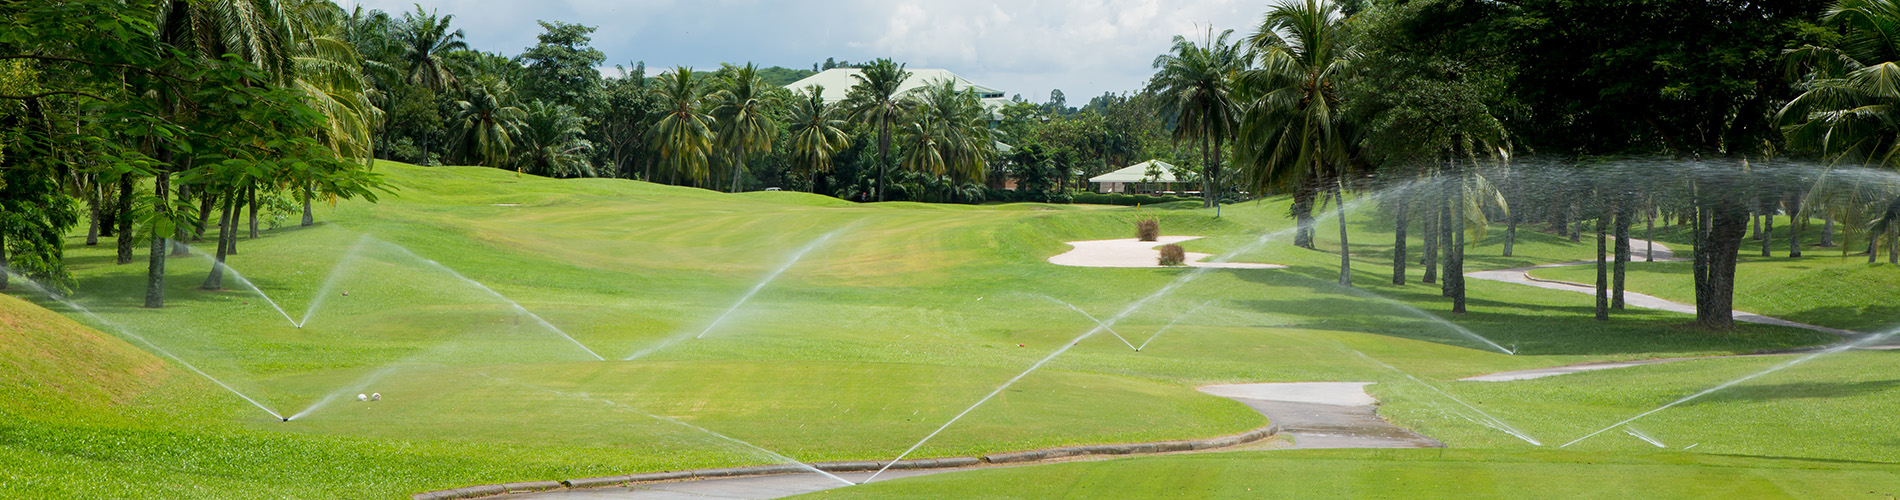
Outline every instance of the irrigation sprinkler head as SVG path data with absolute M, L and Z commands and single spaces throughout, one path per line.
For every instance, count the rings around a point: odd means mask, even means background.
M 281 421 L 286 423 L 290 421 L 290 418 L 286 417 L 281 417 Z

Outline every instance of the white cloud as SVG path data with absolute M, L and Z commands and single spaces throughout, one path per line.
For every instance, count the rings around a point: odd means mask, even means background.
M 742 0 L 436 0 L 423 6 L 456 16 L 456 26 L 465 29 L 472 47 L 512 54 L 534 43 L 540 18 L 598 26 L 593 45 L 607 54 L 607 65 L 643 60 L 653 69 L 682 64 L 705 68 L 729 61 L 804 68 L 830 57 L 857 62 L 888 56 L 916 67 L 945 68 L 983 84 L 1040 101 L 1052 89 L 1061 88 L 1077 106 L 1101 92 L 1136 90 L 1146 83 L 1152 60 L 1169 47 L 1173 35 L 1195 35 L 1208 26 L 1248 33 L 1267 4 L 1234 0 L 1052 0 L 1030 1 L 976 0 L 839 0 L 826 2 Z M 396 12 L 413 11 L 412 0 L 354 0 L 366 6 Z

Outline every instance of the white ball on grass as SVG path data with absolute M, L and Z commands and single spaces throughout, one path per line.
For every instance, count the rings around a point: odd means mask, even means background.
M 356 398 L 359 401 L 367 401 L 368 397 L 366 395 L 362 394 L 358 394 Z

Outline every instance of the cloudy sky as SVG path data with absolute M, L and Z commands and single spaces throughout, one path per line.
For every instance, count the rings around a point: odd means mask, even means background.
M 1212 0 L 779 0 L 419 0 L 423 7 L 455 15 L 454 26 L 464 29 L 472 48 L 514 55 L 533 44 L 540 29 L 535 20 L 558 20 L 599 27 L 592 44 L 606 54 L 608 66 L 645 60 L 651 72 L 678 64 L 710 69 L 726 61 L 807 69 L 829 57 L 856 62 L 887 56 L 916 68 L 944 68 L 982 84 L 1041 103 L 1052 89 L 1061 89 L 1074 107 L 1101 93 L 1137 90 L 1147 81 L 1154 57 L 1167 50 L 1174 34 L 1198 39 L 1208 26 L 1248 33 L 1266 7 L 1266 1 Z M 395 13 L 413 11 L 415 0 L 336 0 L 347 7 L 358 4 Z

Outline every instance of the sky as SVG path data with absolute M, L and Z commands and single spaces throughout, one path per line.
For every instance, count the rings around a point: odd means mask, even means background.
M 453 26 L 464 30 L 471 48 L 514 56 L 535 43 L 539 20 L 557 20 L 597 27 L 592 45 L 607 55 L 606 68 L 644 60 L 651 74 L 678 65 L 711 70 L 724 61 L 807 69 L 829 57 L 856 63 L 886 56 L 915 68 L 944 68 L 979 84 L 1036 102 L 1046 101 L 1052 88 L 1062 90 L 1070 106 L 1082 106 L 1093 96 L 1139 90 L 1153 73 L 1153 58 L 1167 51 L 1175 34 L 1201 40 L 1209 27 L 1235 30 L 1237 37 L 1250 33 L 1267 7 L 1266 1 L 1212 0 L 780 0 L 419 0 L 423 8 L 455 15 Z M 357 5 L 397 13 L 414 11 L 417 0 L 335 0 L 347 8 Z

